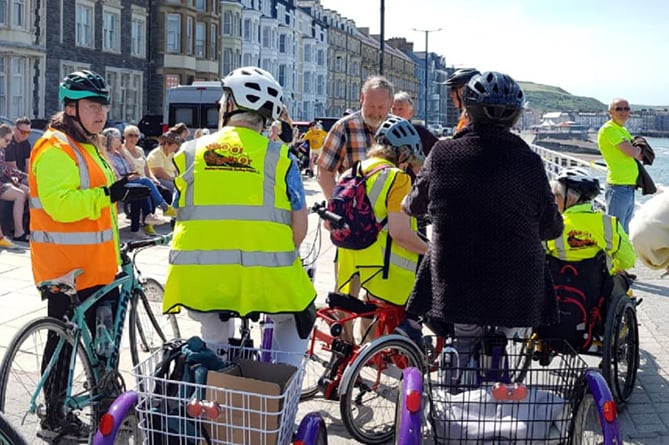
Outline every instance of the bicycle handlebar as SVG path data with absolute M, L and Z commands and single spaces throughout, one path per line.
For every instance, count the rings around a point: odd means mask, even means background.
M 316 213 L 322 219 L 327 221 L 331 224 L 334 229 L 347 229 L 348 227 L 342 216 L 336 214 L 327 210 L 326 202 L 324 201 L 318 203 L 314 203 L 310 209 L 310 213 Z
M 172 239 L 173 235 L 174 234 L 170 233 L 165 235 L 157 235 L 145 240 L 136 240 L 127 242 L 121 244 L 121 253 L 128 253 L 134 250 L 145 247 L 161 245 L 167 245 Z

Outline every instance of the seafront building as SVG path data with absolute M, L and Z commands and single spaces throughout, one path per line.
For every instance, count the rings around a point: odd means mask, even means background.
M 271 72 L 283 86 L 289 112 L 295 120 L 308 120 L 322 116 L 341 116 L 345 109 L 358 109 L 361 85 L 367 77 L 381 72 L 380 38 L 334 10 L 325 9 L 318 0 L 111 0 L 104 2 L 77 0 L 70 2 L 41 2 L 37 0 L 17 0 L 10 2 L 0 2 L 0 115 L 11 119 L 25 115 L 35 118 L 48 117 L 59 109 L 57 89 L 60 81 L 68 72 L 80 69 L 90 69 L 101 73 L 109 83 L 113 96 L 109 121 L 138 122 L 144 114 L 163 114 L 165 91 L 170 87 L 220 79 L 223 75 L 240 66 L 257 65 Z M 412 43 L 405 40 L 403 45 L 391 44 L 392 39 L 384 42 L 383 73 L 400 89 L 409 92 L 415 99 L 416 119 L 424 120 L 424 53 L 414 53 Z M 428 114 L 432 122 L 446 125 L 449 120 L 448 97 L 436 83 L 448 73 L 443 56 L 429 52 Z

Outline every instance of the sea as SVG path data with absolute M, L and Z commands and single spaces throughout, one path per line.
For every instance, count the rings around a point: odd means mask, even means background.
M 646 139 L 655 152 L 656 156 L 654 163 L 650 166 L 644 166 L 658 187 L 662 187 L 666 190 L 669 186 L 669 138 L 654 138 L 648 137 Z

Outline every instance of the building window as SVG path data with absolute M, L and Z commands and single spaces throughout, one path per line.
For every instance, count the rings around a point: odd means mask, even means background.
M 243 30 L 243 34 L 244 40 L 249 41 L 251 41 L 252 37 L 252 32 L 251 25 L 252 27 L 251 20 L 249 19 L 245 19 L 244 22 Z
M 181 16 L 178 14 L 168 14 L 167 19 L 167 27 L 166 51 L 169 53 L 181 53 Z
M 287 54 L 287 47 L 286 43 L 287 41 L 287 37 L 285 34 L 281 34 L 280 36 L 279 34 L 279 53 L 285 54 L 286 52 Z
M 210 28 L 210 38 L 209 43 L 210 47 L 209 52 L 209 58 L 215 60 L 218 56 L 217 47 L 218 49 L 218 38 L 217 25 L 211 23 Z
M 320 66 L 325 66 L 325 51 L 321 49 L 317 51 L 317 64 Z
M 243 66 L 250 66 L 254 64 L 252 61 L 252 55 L 247 53 L 243 55 Z
M 303 89 L 304 93 L 310 94 L 313 92 L 312 85 L 312 73 L 310 72 L 305 72 L 304 75 L 304 84 Z
M 223 15 L 223 34 L 225 35 L 232 36 L 233 34 L 232 14 L 230 11 L 226 11 Z
M 196 23 L 195 48 L 195 53 L 196 57 L 205 57 L 206 33 L 205 23 L 201 22 Z
M 230 73 L 233 69 L 233 52 L 231 48 L 225 48 L 223 51 L 223 63 L 222 70 L 223 68 L 223 73 Z
M 206 0 L 195 0 L 195 6 L 197 10 L 201 11 L 205 11 L 206 9 Z
M 270 48 L 271 42 L 270 33 L 270 29 L 267 27 L 263 27 L 262 32 L 262 46 L 265 48 Z
M 120 52 L 120 12 L 104 11 L 103 14 L 103 51 Z
M 186 38 L 186 49 L 188 55 L 192 55 L 194 51 L 193 25 L 194 22 L 193 17 L 187 17 Z
M 93 5 L 86 3 L 79 3 L 76 7 L 76 45 L 78 46 L 91 48 L 94 47 L 93 35 L 94 15 Z
M 7 108 L 7 77 L 6 72 L 7 58 L 3 56 L 0 56 L 0 115 L 9 116 Z
M 180 85 L 180 79 L 179 75 L 173 74 L 167 74 L 165 78 L 165 83 L 166 89 L 176 87 Z
M 325 76 L 323 75 L 318 75 L 317 80 L 316 90 L 316 94 L 320 96 L 324 96 L 325 94 Z
M 7 0 L 0 0 L 0 25 L 7 26 L 8 22 L 7 18 L 8 14 L 8 5 Z
M 241 37 L 241 16 L 238 12 L 234 16 L 233 29 L 234 35 L 237 37 Z
M 26 78 L 26 69 L 25 67 L 28 59 L 24 57 L 10 57 L 10 74 L 8 91 L 10 92 L 10 105 L 9 114 L 13 116 L 21 116 L 26 115 L 26 102 L 25 87 L 27 79 Z
M 278 78 L 278 83 L 283 87 L 287 86 L 286 85 L 286 76 L 287 68 L 285 64 L 281 64 L 279 67 Z
M 133 15 L 131 26 L 131 55 L 137 57 L 144 57 L 146 50 L 146 20 L 142 17 L 138 17 Z
M 132 70 L 107 68 L 106 73 L 106 79 L 107 85 L 111 94 L 111 106 L 109 114 L 109 118 L 115 120 L 120 120 L 128 122 L 137 122 L 141 119 L 143 90 L 143 72 Z
M 26 5 L 24 0 L 12 0 L 12 26 L 16 28 L 26 28 L 26 20 L 25 13 Z
M 308 44 L 304 46 L 304 62 L 312 62 L 312 45 Z

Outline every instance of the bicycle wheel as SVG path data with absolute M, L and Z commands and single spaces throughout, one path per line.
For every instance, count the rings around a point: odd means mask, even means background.
M 330 328 L 325 321 L 317 316 L 316 320 L 311 332 L 308 344 L 307 354 L 309 359 L 306 365 L 304 378 L 302 386 L 301 399 L 313 397 L 319 390 L 319 379 L 323 376 L 332 356 L 330 340 L 332 339 L 330 332 Z M 313 350 L 310 348 L 313 340 Z
M 162 314 L 162 305 L 164 293 L 164 288 L 162 284 L 153 278 L 147 278 L 143 280 L 142 287 L 152 309 L 152 313 L 156 315 L 156 319 L 160 321 L 161 327 L 164 332 L 170 336 L 169 340 L 176 338 L 181 338 L 181 335 L 176 316 L 175 314 Z
M 168 339 L 158 319 L 154 313 L 151 304 L 142 289 L 135 289 L 131 304 L 129 320 L 129 334 L 131 357 L 133 366 L 136 366 L 162 347 L 162 346 Z
M 37 392 L 38 385 L 42 375 L 42 364 L 47 337 L 57 340 L 64 349 L 60 354 L 61 359 L 67 356 L 67 350 L 71 351 L 74 344 L 74 338 L 65 322 L 52 318 L 46 317 L 31 321 L 17 332 L 5 353 L 0 371 L 0 410 L 22 435 L 33 440 L 38 434 L 42 437 L 48 436 L 49 431 L 42 431 L 42 424 L 47 422 L 47 414 L 53 414 L 58 407 L 47 407 L 43 388 Z M 95 429 L 94 406 L 85 398 L 96 385 L 94 374 L 82 343 L 77 347 L 77 355 L 72 376 L 71 396 L 78 398 L 83 403 L 79 408 L 68 413 L 68 419 L 79 425 L 80 436 L 86 435 Z M 54 394 L 54 399 L 64 399 L 64 389 L 61 394 Z
M 139 420 L 137 417 L 136 411 L 132 408 L 124 417 L 114 439 L 113 444 L 122 445 L 135 445 L 140 444 L 144 441 L 139 426 Z
M 348 431 L 356 440 L 368 444 L 378 444 L 388 441 L 394 434 L 396 405 L 402 374 L 402 370 L 410 366 L 422 369 L 422 355 L 414 344 L 408 339 L 397 336 L 389 336 L 373 342 L 363 349 L 346 370 L 340 386 L 340 408 L 342 420 Z
M 586 393 L 577 407 L 573 422 L 572 432 L 571 436 L 572 440 L 572 445 L 594 445 L 608 443 L 604 441 L 604 435 L 597 406 L 592 393 Z
M 619 297 L 607 312 L 603 343 L 602 373 L 610 388 L 616 402 L 621 409 L 625 402 L 630 398 L 634 388 L 640 360 L 638 329 L 635 304 L 628 296 L 624 295 Z
M 1 412 L 0 415 L 0 445 L 28 445 L 28 443 L 23 437 L 9 422 Z

